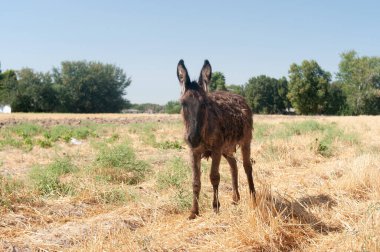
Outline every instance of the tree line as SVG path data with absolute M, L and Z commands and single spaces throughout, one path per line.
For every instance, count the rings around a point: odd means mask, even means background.
M 78 61 L 64 61 L 59 68 L 53 68 L 51 72 L 37 72 L 29 68 L 24 68 L 18 71 L 8 70 L 0 73 L 0 104 L 10 104 L 14 112 L 40 112 L 103 113 L 118 112 L 129 106 L 129 102 L 125 97 L 126 93 L 126 89 L 131 83 L 131 79 L 127 77 L 123 70 L 115 65 L 96 62 Z
M 380 57 L 359 56 L 356 51 L 349 51 L 341 54 L 339 69 L 334 78 L 332 74 L 324 69 L 314 60 L 305 60 L 299 64 L 294 63 L 290 66 L 287 77 L 275 78 L 264 75 L 252 77 L 243 85 L 226 84 L 224 73 L 217 71 L 213 73 L 209 88 L 211 92 L 218 91 L 230 91 L 244 96 L 254 113 L 265 114 L 283 114 L 292 113 L 308 115 L 322 114 L 333 115 L 343 115 L 380 114 Z M 123 70 L 115 65 L 83 61 L 64 61 L 59 68 L 53 68 L 51 72 L 36 72 L 29 68 L 25 68 L 18 71 L 8 70 L 0 73 L 0 104 L 11 104 L 13 111 L 28 112 L 60 112 L 83 113 L 100 113 L 119 112 L 124 109 L 129 108 L 142 112 L 150 112 L 179 113 L 181 107 L 178 101 L 170 101 L 163 106 L 151 103 L 139 104 L 131 104 L 126 98 L 126 89 L 131 83 L 131 79 L 127 77 Z
M 263 75 L 250 78 L 244 85 L 227 85 L 223 73 L 219 72 L 213 73 L 210 88 L 211 92 L 219 90 L 230 91 L 244 96 L 254 113 L 265 114 L 280 114 L 293 113 L 307 115 L 315 115 L 319 114 L 334 115 L 358 115 L 365 114 L 376 115 L 380 114 L 380 57 L 359 56 L 356 51 L 348 51 L 340 55 L 339 71 L 335 75 L 335 80 L 332 80 L 332 74 L 324 69 L 314 60 L 305 60 L 300 64 L 293 63 L 290 67 L 288 78 L 282 77 L 278 79 Z

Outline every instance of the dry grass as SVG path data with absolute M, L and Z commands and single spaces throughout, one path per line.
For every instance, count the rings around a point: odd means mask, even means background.
M 212 188 L 208 180 L 210 161 L 202 161 L 202 187 L 200 203 L 202 216 L 192 221 L 186 219 L 191 198 L 191 174 L 188 165 L 188 151 L 182 139 L 183 129 L 179 116 L 155 115 L 116 115 L 13 114 L 0 117 L 0 122 L 10 123 L 0 128 L 0 142 L 5 141 L 0 150 L 0 250 L 87 251 L 380 251 L 380 117 L 326 117 L 254 116 L 255 133 L 251 155 L 255 159 L 254 174 L 258 195 L 255 203 L 249 199 L 245 175 L 239 161 L 241 201 L 238 205 L 232 205 L 232 190 L 228 164 L 223 160 L 221 164 L 220 214 L 213 213 L 211 205 Z M 81 139 L 82 145 L 73 145 L 63 140 L 51 142 L 51 146 L 40 146 L 38 139 L 43 139 L 43 132 L 27 138 L 28 148 L 9 144 L 3 135 L 7 128 L 22 120 L 37 123 L 42 120 L 42 131 L 53 127 L 56 123 L 69 124 L 73 127 L 85 127 L 87 119 L 98 123 L 92 128 L 95 132 Z M 50 194 L 42 193 L 31 178 L 31 170 L 36 169 L 41 173 L 63 158 L 76 168 L 56 173 L 48 170 L 49 181 L 55 185 L 71 188 L 69 193 L 54 193 L 55 187 L 46 187 Z M 142 162 L 150 166 L 141 178 L 132 183 L 125 179 L 112 179 L 118 174 L 118 170 L 125 172 L 120 175 L 128 179 L 132 174 L 128 167 L 134 167 Z M 133 152 L 120 160 L 124 153 L 123 148 Z M 123 151 L 118 154 L 109 150 Z

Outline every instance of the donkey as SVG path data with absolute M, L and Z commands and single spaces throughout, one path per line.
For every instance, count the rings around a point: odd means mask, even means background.
M 177 67 L 177 74 L 181 87 L 181 94 L 180 101 L 182 108 L 181 112 L 185 126 L 185 140 L 191 150 L 191 161 L 193 177 L 193 200 L 191 213 L 188 219 L 195 219 L 199 214 L 199 197 L 201 186 L 201 159 L 211 157 L 212 161 L 210 174 L 210 178 L 213 189 L 213 201 L 212 205 L 215 212 L 219 212 L 220 204 L 218 197 L 218 188 L 220 179 L 219 167 L 222 155 L 229 164 L 232 177 L 232 183 L 233 193 L 232 197 L 233 203 L 237 203 L 240 199 L 240 195 L 238 189 L 238 173 L 237 162 L 233 155 L 236 151 L 238 145 L 241 147 L 244 168 L 246 173 L 251 197 L 255 198 L 255 191 L 252 172 L 252 165 L 250 157 L 250 147 L 252 136 L 253 123 L 252 112 L 242 96 L 227 92 L 220 91 L 208 93 L 208 87 L 211 81 L 212 69 L 208 60 L 205 60 L 198 82 L 194 81 L 190 81 L 189 75 L 183 60 L 180 60 Z

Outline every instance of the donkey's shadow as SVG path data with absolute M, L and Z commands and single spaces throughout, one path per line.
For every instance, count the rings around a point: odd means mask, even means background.
M 315 206 L 319 206 L 326 205 L 330 208 L 338 204 L 330 196 L 323 194 L 312 196 L 307 196 L 297 199 L 290 199 L 286 197 L 282 196 L 278 194 L 274 195 L 268 191 L 259 193 L 256 202 L 256 207 L 261 207 L 265 206 L 265 209 L 271 210 L 272 216 L 281 215 L 285 221 L 289 220 L 296 220 L 300 224 L 309 225 L 314 231 L 325 235 L 331 232 L 338 232 L 342 230 L 341 226 L 337 224 L 328 224 L 324 223 L 321 219 L 309 211 L 307 207 Z

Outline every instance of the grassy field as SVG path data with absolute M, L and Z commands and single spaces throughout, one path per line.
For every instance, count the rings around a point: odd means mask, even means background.
M 228 163 L 222 159 L 220 193 L 221 210 L 219 214 L 214 213 L 211 206 L 212 188 L 208 178 L 210 161 L 202 160 L 201 216 L 194 220 L 187 220 L 192 197 L 191 172 L 188 162 L 188 149 L 182 138 L 184 131 L 180 116 L 158 115 L 117 115 L 12 114 L 0 116 L 0 250 L 11 251 L 254 251 L 380 251 L 380 117 L 328 117 L 254 116 L 254 139 L 252 143 L 252 156 L 254 160 L 254 177 L 258 195 L 256 203 L 249 201 L 248 189 L 239 151 L 236 155 L 238 160 L 241 201 L 237 206 L 232 204 L 232 189 Z

